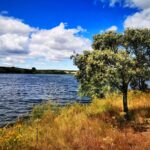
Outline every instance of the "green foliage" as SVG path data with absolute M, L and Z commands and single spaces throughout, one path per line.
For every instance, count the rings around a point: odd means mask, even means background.
M 124 39 L 123 44 L 127 51 L 128 52 L 135 56 L 136 62 L 136 67 L 139 68 L 139 72 L 138 73 L 134 78 L 134 79 L 131 84 L 132 87 L 140 90 L 145 91 L 147 89 L 147 85 L 146 85 L 145 81 L 148 81 L 150 78 L 150 30 L 148 29 L 127 29 L 124 34 Z
M 122 35 L 112 31 L 110 31 L 103 34 L 98 34 L 93 37 L 94 41 L 92 45 L 93 49 L 98 50 L 103 50 L 110 49 L 114 51 L 115 52 L 119 51 L 118 50 L 118 46 L 119 46 L 121 45 Z
M 94 36 L 93 47 L 94 51 L 90 52 L 86 50 L 83 55 L 77 55 L 73 57 L 74 63 L 79 69 L 77 76 L 80 84 L 80 92 L 84 95 L 94 97 L 102 97 L 108 93 L 118 90 L 122 92 L 123 96 L 123 100 L 124 112 L 126 113 L 126 117 L 128 120 L 128 105 L 127 101 L 128 87 L 130 82 L 131 88 L 138 89 L 146 92 L 147 88 L 145 81 L 150 81 L 150 29 L 127 29 L 124 33 L 108 32 L 102 34 L 98 34 Z
M 54 104 L 46 103 L 38 105 L 36 105 L 33 109 L 31 115 L 31 116 L 33 120 L 40 119 L 44 116 L 46 112 L 50 111 L 56 114 L 60 113 L 59 112 L 60 107 Z
M 47 110 L 51 110 L 51 105 L 47 104 L 41 104 L 43 105 L 38 105 L 34 107 L 31 115 L 32 117 L 32 119 L 38 119 L 42 117 Z
M 36 73 L 36 68 L 34 67 L 32 67 L 31 71 L 32 69 L 32 73 Z
M 109 92 L 114 91 L 117 89 L 123 92 L 125 86 L 128 86 L 128 84 L 136 72 L 135 63 L 134 59 L 128 54 L 124 51 L 120 51 L 116 53 L 110 50 L 106 50 L 100 51 L 96 50 L 91 52 L 86 52 L 85 51 L 83 55 L 78 55 L 74 58 L 74 62 L 75 64 L 79 69 L 78 73 L 77 74 L 77 79 L 79 80 L 80 84 L 80 90 L 83 95 L 95 97 L 100 97 L 105 93 Z
M 102 34 L 98 34 L 93 37 L 94 40 L 92 45 L 94 50 L 104 50 L 109 49 L 117 53 L 120 49 L 120 48 L 126 50 L 126 52 L 133 56 L 135 58 L 136 62 L 136 67 L 137 67 L 139 71 L 138 72 L 134 77 L 134 78 L 131 83 L 131 87 L 134 89 L 137 89 L 142 91 L 146 91 L 147 89 L 146 81 L 150 80 L 150 30 L 148 29 L 126 29 L 122 34 L 114 32 L 107 32 Z

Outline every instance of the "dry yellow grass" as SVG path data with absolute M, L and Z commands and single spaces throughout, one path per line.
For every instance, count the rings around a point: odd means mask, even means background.
M 0 129 L 0 149 L 3 150 L 7 149 L 10 150 L 37 150 L 35 149 L 44 150 L 79 150 L 77 149 L 86 150 L 135 150 L 148 150 L 150 146 L 150 133 L 148 130 L 144 132 L 145 127 L 149 128 L 150 110 L 150 93 L 133 92 L 131 91 L 128 96 L 129 98 L 129 103 L 130 115 L 131 121 L 127 122 L 124 119 L 122 109 L 122 98 L 120 95 L 116 94 L 109 96 L 105 99 L 94 99 L 92 103 L 87 105 L 76 104 L 62 108 L 54 108 L 49 104 L 38 106 L 34 108 L 31 119 L 27 122 L 17 122 L 14 126 Z

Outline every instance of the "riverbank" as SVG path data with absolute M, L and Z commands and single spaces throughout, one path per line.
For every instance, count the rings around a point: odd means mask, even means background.
M 45 104 L 37 106 L 33 109 L 30 120 L 24 121 L 20 121 L 11 127 L 5 128 L 0 128 L 0 149 L 21 150 L 33 150 L 37 149 L 42 150 L 51 150 L 55 149 L 62 150 L 74 150 L 78 149 L 87 150 L 89 149 L 96 150 L 100 149 L 105 150 L 109 149 L 114 150 L 148 150 L 150 146 L 150 140 L 149 142 L 150 134 L 150 93 L 133 92 L 129 92 L 129 96 L 130 121 L 126 122 L 124 119 L 124 114 L 122 110 L 122 99 L 121 95 L 115 94 L 109 96 L 105 99 L 94 99 L 92 103 L 87 105 L 77 104 L 60 108 L 50 104 Z
M 46 70 L 37 69 L 34 67 L 30 69 L 23 68 L 13 67 L 4 67 L 0 66 L 0 73 L 10 74 L 14 73 L 12 74 L 75 74 L 76 72 L 76 70 L 65 70 L 51 69 L 44 69 Z

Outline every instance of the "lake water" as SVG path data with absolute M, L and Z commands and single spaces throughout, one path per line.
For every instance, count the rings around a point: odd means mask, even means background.
M 50 100 L 61 105 L 74 102 L 79 101 L 83 103 L 87 103 L 89 100 L 86 98 L 82 99 L 78 97 L 77 93 L 78 85 L 77 81 L 74 76 L 70 75 L 56 75 L 34 74 L 0 74 L 0 126 L 13 122 L 20 116 L 24 116 L 28 114 L 31 110 L 35 104 L 41 103 L 42 101 L 46 101 Z

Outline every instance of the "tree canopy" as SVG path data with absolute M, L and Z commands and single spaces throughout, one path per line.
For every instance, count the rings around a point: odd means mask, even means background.
M 74 63 L 79 69 L 77 74 L 77 78 L 80 84 L 80 93 L 85 96 L 97 97 L 101 97 L 106 95 L 106 94 L 116 90 L 122 92 L 123 96 L 123 107 L 126 114 L 126 118 L 128 118 L 128 110 L 127 97 L 128 89 L 129 85 L 134 88 L 137 86 L 135 83 L 140 81 L 141 87 L 138 85 L 138 89 L 144 90 L 147 88 L 142 85 L 145 85 L 145 81 L 150 79 L 150 30 L 146 29 L 128 29 L 123 33 L 108 32 L 96 35 L 93 37 L 94 39 L 92 46 L 94 50 L 90 51 L 86 51 L 82 54 L 77 54 L 73 57 Z
M 140 71 L 134 76 L 134 80 L 132 80 L 131 84 L 132 88 L 141 90 L 142 91 L 146 91 L 147 89 L 146 81 L 150 79 L 150 30 L 148 29 L 127 29 L 123 32 L 125 33 L 118 33 L 111 31 L 104 33 L 95 35 L 93 38 L 93 42 L 92 46 L 94 50 L 102 50 L 109 49 L 115 52 L 118 52 L 119 49 L 123 49 L 133 57 L 136 59 L 136 67 L 140 69 Z
M 124 38 L 123 42 L 124 46 L 126 49 L 126 51 L 134 56 L 136 60 L 136 68 L 137 66 L 140 70 L 136 76 L 134 78 L 131 83 L 132 88 L 138 89 L 142 91 L 146 91 L 147 90 L 147 86 L 145 82 L 146 80 L 147 82 L 150 78 L 150 30 L 148 29 L 127 29 L 124 34 Z

